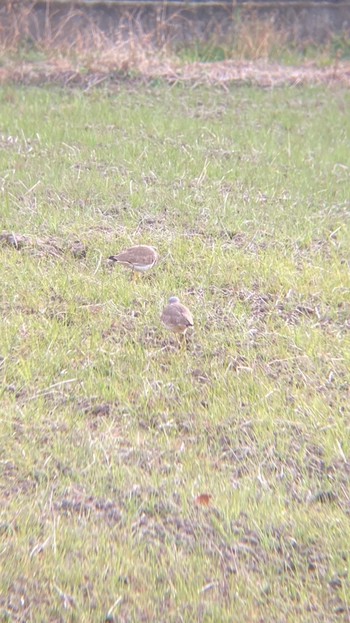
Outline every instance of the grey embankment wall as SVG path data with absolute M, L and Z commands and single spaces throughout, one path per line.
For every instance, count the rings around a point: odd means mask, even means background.
M 251 20 L 265 20 L 287 33 L 289 39 L 295 41 L 311 41 L 315 43 L 324 43 L 332 33 L 345 33 L 350 31 L 350 1 L 322 1 L 306 2 L 291 0 L 280 1 L 228 2 L 206 2 L 156 1 L 138 2 L 134 0 L 130 2 L 111 1 L 98 3 L 89 1 L 71 2 L 64 0 L 33 2 L 6 0 L 0 0 L 0 34 L 11 36 L 11 32 L 36 40 L 44 37 L 57 38 L 73 42 L 80 35 L 85 39 L 94 31 L 99 30 L 112 39 L 117 31 L 120 39 L 121 32 L 127 39 L 129 33 L 147 35 L 156 39 L 158 43 L 173 41 L 179 43 L 183 43 L 195 40 L 205 40 L 214 35 L 218 39 L 233 36 L 242 23 Z

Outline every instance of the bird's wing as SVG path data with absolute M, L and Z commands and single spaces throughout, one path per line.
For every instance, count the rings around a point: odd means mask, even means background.
M 161 317 L 161 320 L 166 324 L 174 326 L 193 326 L 193 318 L 191 312 L 186 307 L 179 303 L 180 304 L 171 304 L 165 308 Z
M 182 318 L 186 320 L 187 327 L 188 326 L 193 326 L 194 323 L 192 314 L 188 308 L 182 305 L 180 305 L 181 307 L 181 314 Z
M 155 260 L 155 253 L 152 249 L 145 247 L 134 247 L 121 252 L 115 256 L 110 256 L 112 260 L 130 264 L 135 265 L 147 265 L 152 264 Z

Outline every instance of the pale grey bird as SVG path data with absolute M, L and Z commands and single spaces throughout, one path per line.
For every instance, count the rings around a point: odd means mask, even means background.
M 183 337 L 185 336 L 186 330 L 194 325 L 193 317 L 189 309 L 181 303 L 178 297 L 172 296 L 169 300 L 161 315 L 161 321 L 167 329 Z
M 154 247 L 146 245 L 137 245 L 124 250 L 118 254 L 109 257 L 109 260 L 126 266 L 132 270 L 135 277 L 137 273 L 144 273 L 153 267 L 158 261 L 159 257 L 157 251 Z

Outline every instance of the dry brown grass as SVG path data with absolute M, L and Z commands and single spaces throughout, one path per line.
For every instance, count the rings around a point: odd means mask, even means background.
M 290 33 L 283 29 L 278 28 L 273 17 L 261 19 L 255 13 L 242 21 L 235 35 L 235 48 L 236 52 L 240 58 L 254 60 L 264 58 L 270 58 L 273 53 L 286 47 L 290 38 Z
M 322 84 L 330 87 L 336 85 L 346 87 L 350 87 L 350 62 L 345 62 L 325 68 L 320 68 L 311 63 L 296 67 L 287 67 L 277 63 L 246 61 L 223 61 L 209 64 L 198 62 L 181 65 L 168 59 L 160 60 L 140 55 L 138 64 L 136 55 L 131 64 L 130 58 L 118 62 L 112 50 L 106 52 L 98 58 L 92 55 L 76 60 L 66 57 L 53 58 L 38 62 L 27 62 L 7 61 L 6 66 L 0 67 L 0 84 L 10 83 L 40 85 L 53 82 L 65 86 L 77 86 L 87 89 L 106 83 L 111 86 L 123 80 L 144 81 L 161 79 L 173 84 L 177 82 L 188 82 L 192 84 L 217 84 L 225 87 L 233 83 L 240 84 L 252 84 L 263 87 L 298 86 L 310 84 Z
M 102 30 L 89 15 L 74 7 L 64 10 L 52 9 L 49 2 L 41 13 L 34 9 L 34 4 L 17 5 L 11 2 L 0 9 L 0 83 L 12 82 L 29 84 L 40 84 L 54 81 L 64 85 L 76 84 L 89 88 L 102 82 L 119 80 L 126 77 L 149 79 L 161 78 L 171 82 L 184 81 L 203 83 L 251 83 L 263 86 L 297 85 L 314 83 L 350 85 L 350 63 L 340 61 L 340 54 L 332 61 L 298 63 L 298 67 L 288 66 L 273 61 L 278 51 L 284 52 L 296 35 L 283 29 L 271 18 L 262 18 L 252 12 L 237 22 L 230 33 L 224 34 L 222 24 L 212 24 L 203 34 L 206 44 L 204 58 L 215 61 L 216 46 L 221 46 L 228 60 L 212 62 L 201 62 L 201 52 L 180 57 L 171 33 L 171 24 L 160 17 L 156 30 L 150 31 L 136 14 L 125 14 L 117 29 Z

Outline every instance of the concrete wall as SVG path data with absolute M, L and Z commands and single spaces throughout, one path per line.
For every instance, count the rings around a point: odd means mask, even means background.
M 72 3 L 65 0 L 29 3 L 23 2 L 7 2 L 0 2 L 0 26 L 2 35 L 14 28 L 31 38 L 39 39 L 48 34 L 73 42 L 80 32 L 86 39 L 96 27 L 112 38 L 121 33 L 127 38 L 130 32 L 136 33 L 149 34 L 159 42 L 173 40 L 180 43 L 196 40 L 204 40 L 215 34 L 218 40 L 229 35 L 233 36 L 244 20 L 264 19 L 287 32 L 291 40 L 311 40 L 316 43 L 323 43 L 331 33 L 350 32 L 350 2 L 300 2 L 293 0 L 245 3 L 192 2 L 189 4 L 177 1 L 139 3 L 135 1 L 99 3 L 89 1 Z

